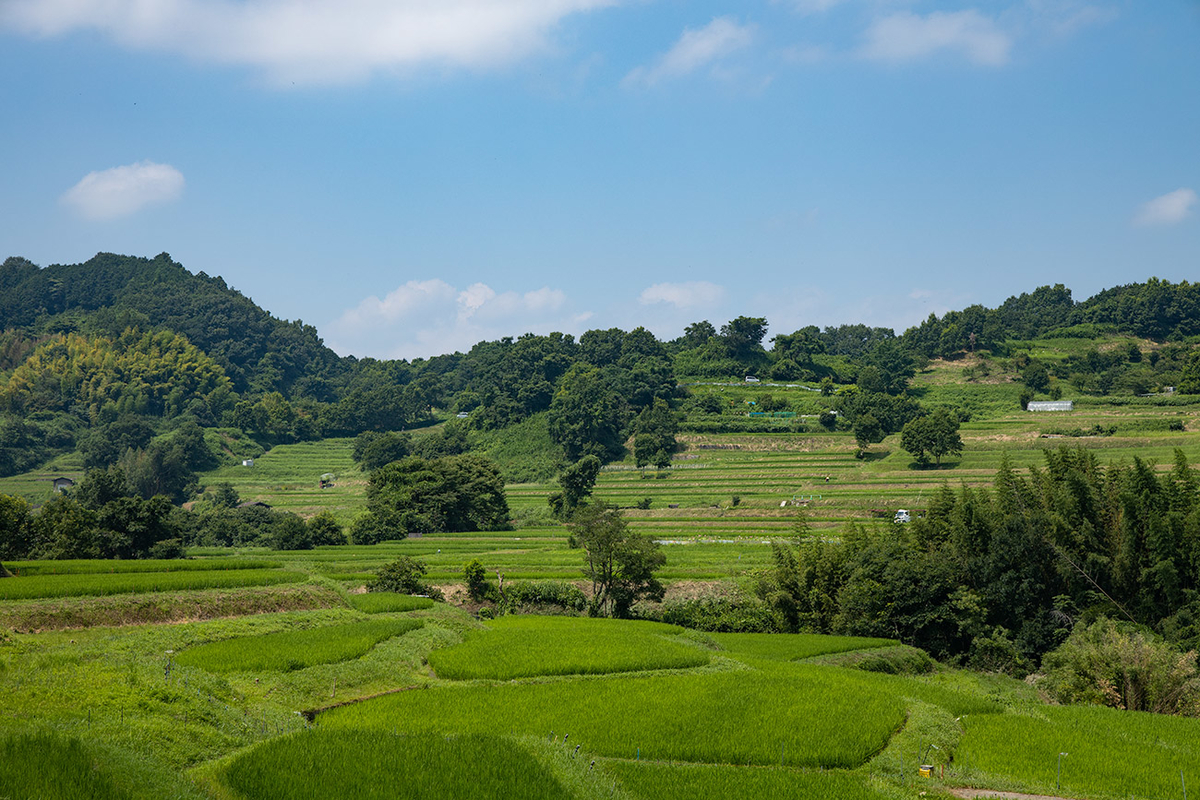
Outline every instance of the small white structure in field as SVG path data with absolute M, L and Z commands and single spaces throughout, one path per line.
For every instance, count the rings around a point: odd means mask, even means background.
M 242 459 L 242 466 L 247 467 L 254 467 L 254 458 Z
M 1027 410 L 1031 412 L 1048 411 L 1073 411 L 1073 401 L 1067 400 L 1061 401 L 1030 401 L 1027 406 Z
M 911 520 L 911 516 L 909 511 L 904 509 L 900 509 L 896 511 L 893 519 L 893 523 L 909 523 Z

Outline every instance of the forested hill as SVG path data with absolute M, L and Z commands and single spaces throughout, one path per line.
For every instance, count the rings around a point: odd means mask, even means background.
M 242 294 L 228 287 L 223 278 L 191 273 L 164 253 L 150 259 L 102 253 L 82 264 L 39 267 L 22 258 L 8 258 L 0 267 L 0 331 L 21 330 L 38 335 L 75 331 L 117 338 L 128 328 L 165 329 L 181 334 L 221 366 L 238 392 L 280 392 L 328 399 L 325 384 L 344 372 L 348 365 L 323 343 L 313 326 L 276 319 Z M 6 354 L 0 352 L 0 371 L 12 369 L 15 363 L 3 363 Z
M 101 253 L 83 264 L 40 267 L 15 256 L 0 264 L 0 477 L 30 470 L 59 454 L 78 449 L 88 466 L 106 467 L 129 451 L 131 459 L 187 452 L 204 462 L 204 448 L 172 446 L 173 437 L 193 443 L 200 428 L 208 439 L 246 437 L 262 448 L 285 442 L 411 429 L 456 415 L 455 427 L 483 434 L 530 422 L 549 469 L 561 469 L 590 454 L 605 462 L 639 449 L 648 460 L 671 450 L 672 415 L 695 431 L 750 431 L 761 425 L 741 404 L 720 403 L 712 394 L 692 393 L 683 385 L 692 380 L 804 382 L 821 392 L 796 409 L 780 396 L 758 398 L 754 416 L 807 414 L 844 430 L 860 428 L 864 441 L 875 441 L 934 411 L 906 390 L 910 379 L 930 359 L 972 356 L 963 380 L 987 379 L 996 369 L 1023 382 L 1022 401 L 1041 395 L 1059 396 L 1066 386 L 1081 394 L 1141 394 L 1166 385 L 1200 393 L 1200 360 L 1193 337 L 1200 336 L 1200 284 L 1151 281 L 1114 288 L 1078 303 L 1062 284 L 1011 297 L 994 310 L 978 305 L 930 318 L 898 336 L 892 329 L 853 324 L 768 333 L 768 319 L 742 315 L 718 327 L 705 319 L 689 325 L 677 339 L 662 341 L 644 327 L 523 336 L 478 343 L 468 351 L 409 361 L 341 358 L 324 346 L 314 327 L 277 319 L 217 277 L 191 273 L 164 253 L 151 259 Z M 1054 358 L 1034 356 L 1036 338 L 1070 339 L 1077 343 Z M 941 411 L 966 419 L 975 410 L 964 406 Z

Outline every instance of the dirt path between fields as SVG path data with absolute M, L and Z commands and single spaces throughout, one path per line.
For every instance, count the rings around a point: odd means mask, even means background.
M 949 788 L 946 790 L 960 798 L 1003 798 L 1009 800 L 1068 800 L 1070 799 L 1047 795 L 1038 795 L 973 788 Z

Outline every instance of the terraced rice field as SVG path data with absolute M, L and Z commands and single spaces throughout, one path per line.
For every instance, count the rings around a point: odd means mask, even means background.
M 426 731 L 445 735 L 470 733 L 548 736 L 552 730 L 602 756 L 691 762 L 844 768 L 857 767 L 883 748 L 904 719 L 904 703 L 873 685 L 870 677 L 847 670 L 789 665 L 789 671 L 743 670 L 661 677 L 597 678 L 549 683 L 435 689 L 391 695 L 322 714 L 321 724 L 332 729 L 362 729 L 416 733 Z
M 1033 791 L 1061 793 L 1068 796 L 1168 798 L 1182 797 L 1186 786 L 1200 791 L 1200 720 L 1097 707 L 1078 706 L 1029 708 L 1020 713 L 972 715 L 963 720 L 964 736 L 955 757 L 959 768 L 968 775 L 997 776 Z M 1059 775 L 1059 753 L 1063 753 Z
M 287 631 L 269 634 L 221 640 L 190 648 L 177 655 L 177 663 L 214 672 L 294 671 L 318 664 L 337 663 L 362 656 L 381 641 L 421 628 L 424 622 L 411 619 L 382 619 L 310 629 Z
M 100 596 L 120 594 L 275 585 L 306 580 L 306 575 L 294 571 L 262 569 L 157 572 L 131 572 L 108 574 L 41 575 L 30 577 L 15 577 L 0 581 L 0 600 L 20 600 L 80 596 Z
M 632 622 L 616 620 L 529 616 L 502 618 L 489 623 L 485 629 L 471 633 L 463 644 L 431 653 L 428 662 L 439 677 L 452 680 L 490 679 L 506 680 L 544 675 L 606 674 L 647 670 L 681 669 L 706 665 L 711 661 L 710 653 L 690 643 L 680 642 L 682 628 L 650 622 Z

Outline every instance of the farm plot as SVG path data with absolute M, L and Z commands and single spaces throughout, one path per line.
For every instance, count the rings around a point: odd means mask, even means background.
M 777 767 L 768 769 L 714 765 L 667 765 L 644 762 L 614 761 L 606 764 L 605 769 L 618 777 L 621 784 L 633 795 L 642 800 L 726 800 L 730 798 L 771 798 L 775 800 L 886 800 L 890 795 L 880 793 L 868 787 L 864 776 L 840 771 L 811 772 Z
M 282 564 L 277 560 L 261 560 L 224 557 L 205 559 L 161 559 L 105 560 L 91 559 L 24 561 L 6 562 L 6 568 L 18 577 L 71 574 L 77 575 L 90 574 L 122 573 L 206 571 L 266 569 L 279 568 Z
M 297 630 L 223 640 L 197 646 L 180 653 L 177 658 L 179 664 L 203 669 L 212 672 L 246 672 L 293 671 L 320 664 L 335 663 L 361 657 L 380 642 L 419 628 L 424 624 L 422 620 L 401 619 L 397 620 L 376 620 L 305 630 Z
M 331 438 L 319 441 L 276 446 L 254 459 L 253 466 L 225 466 L 201 474 L 200 480 L 205 486 L 228 481 L 245 501 L 257 500 L 269 503 L 276 510 L 288 511 L 308 517 L 328 508 L 341 524 L 347 524 L 366 507 L 366 487 L 369 479 L 352 459 L 354 438 Z M 321 475 L 334 474 L 333 486 L 320 488 Z
M 606 619 L 531 616 L 502 618 L 489 623 L 487 629 L 474 632 L 461 645 L 429 653 L 429 663 L 439 677 L 454 680 L 482 679 L 505 680 L 543 675 L 600 674 L 648 670 L 679 669 L 702 666 L 710 662 L 710 653 L 676 640 L 683 628 L 656 623 Z
M 1050 791 L 1058 781 L 1058 753 L 1062 753 L 1061 794 L 1109 797 L 1180 798 L 1184 782 L 1195 791 L 1200 785 L 1200 720 L 1098 707 L 1044 707 L 1027 714 L 1012 713 L 971 716 L 963 720 L 965 734 L 955 755 L 956 767 L 968 776 L 988 776 L 1037 791 Z
M 905 704 L 847 670 L 794 666 L 784 675 L 751 670 L 670 676 L 579 679 L 546 683 L 441 688 L 386 696 L 321 714 L 317 723 L 331 729 L 366 728 L 371 730 L 452 734 L 479 733 L 565 736 L 595 755 L 629 758 L 640 752 L 642 758 L 691 762 L 843 768 L 857 767 L 883 748 L 904 719 Z
M 45 575 L 11 578 L 0 581 L 0 601 L 79 596 L 101 596 L 119 594 L 274 585 L 305 580 L 307 576 L 299 572 L 267 569 L 235 569 L 229 570 L 182 571 L 173 572 Z
M 351 595 L 348 599 L 351 606 L 357 610 L 367 614 L 403 612 L 433 607 L 434 602 L 431 598 L 418 597 L 387 592 L 374 592 L 363 594 Z
M 569 800 L 576 796 L 561 785 L 557 777 L 520 746 L 503 738 L 475 735 L 448 737 L 427 735 L 402 737 L 378 731 L 308 731 L 269 741 L 236 758 L 225 771 L 224 782 L 248 800 L 307 800 L 318 797 L 364 800 L 417 800 L 421 798 L 476 798 L 480 800 Z
M 714 640 L 730 653 L 784 661 L 792 661 L 822 655 L 892 646 L 896 641 L 886 639 L 805 634 L 711 633 Z
M 64 738 L 50 734 L 25 734 L 0 739 L 0 765 L 6 765 L 0 772 L 0 797 L 11 798 L 25 797 L 43 800 L 128 800 L 129 794 L 115 786 L 110 776 L 98 766 L 93 757 L 78 740 Z

